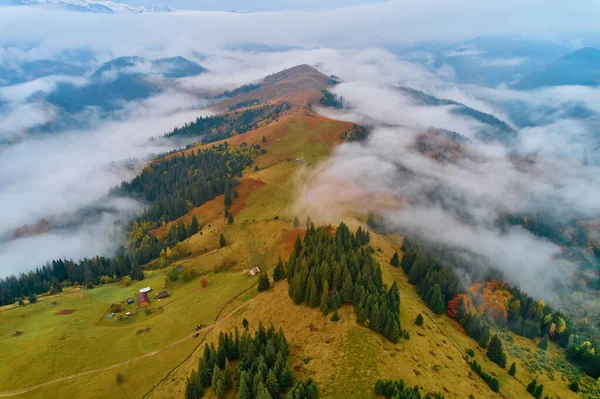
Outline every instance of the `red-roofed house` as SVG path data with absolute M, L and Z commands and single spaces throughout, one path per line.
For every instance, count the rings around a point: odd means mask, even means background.
M 138 304 L 140 308 L 144 307 L 148 305 L 149 305 L 149 300 L 147 295 L 148 294 L 144 292 L 138 294 Z

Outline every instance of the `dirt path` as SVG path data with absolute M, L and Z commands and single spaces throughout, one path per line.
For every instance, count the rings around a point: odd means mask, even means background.
M 207 326 L 161 348 L 144 354 L 134 358 L 127 360 L 123 362 L 96 369 L 74 374 L 24 388 L 17 389 L 9 391 L 0 392 L 0 397 L 11 397 L 20 395 L 42 388 L 81 377 L 92 375 L 117 368 L 121 367 L 146 358 L 153 356 L 193 338 L 196 333 L 206 332 L 205 337 L 214 328 L 215 324 L 219 319 L 220 311 L 212 325 Z M 220 320 L 226 319 L 243 307 L 254 301 L 259 295 L 239 305 L 221 319 Z M 255 286 L 255 284 L 238 294 L 225 304 L 221 311 L 237 298 Z M 194 353 L 197 347 L 191 352 Z M 203 338 L 200 343 L 204 340 Z

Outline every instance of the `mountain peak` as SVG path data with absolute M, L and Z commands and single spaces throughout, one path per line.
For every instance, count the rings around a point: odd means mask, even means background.
M 14 5 L 42 6 L 80 12 L 108 14 L 133 13 L 154 13 L 171 12 L 175 10 L 169 6 L 161 5 L 137 6 L 131 6 L 126 4 L 100 0 L 15 0 Z

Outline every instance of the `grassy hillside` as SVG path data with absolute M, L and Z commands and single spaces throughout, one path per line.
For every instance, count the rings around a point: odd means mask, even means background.
M 247 319 L 253 331 L 261 321 L 283 327 L 290 346 L 290 356 L 295 375 L 300 379 L 312 378 L 318 383 L 322 397 L 361 398 L 373 397 L 373 387 L 377 379 L 403 379 L 410 385 L 418 385 L 422 392 L 441 392 L 448 398 L 497 398 L 527 398 L 526 386 L 535 376 L 546 388 L 546 393 L 561 398 L 578 397 L 566 388 L 572 368 L 566 364 L 562 350 L 553 345 L 542 355 L 533 342 L 509 333 L 502 333 L 510 362 L 517 361 L 518 371 L 516 379 L 487 359 L 483 350 L 449 317 L 430 312 L 400 268 L 391 267 L 389 260 L 402 244 L 402 237 L 381 235 L 371 232 L 371 244 L 382 268 L 384 283 L 389 287 L 395 280 L 400 287 L 402 328 L 411 334 L 396 345 L 357 323 L 354 311 L 348 304 L 340 310 L 341 321 L 333 322 L 318 310 L 295 304 L 288 296 L 287 281 L 278 282 L 271 290 L 259 294 L 255 286 L 258 279 L 247 276 L 247 271 L 255 266 L 271 271 L 279 256 L 288 257 L 298 234 L 303 235 L 304 222 L 294 228 L 291 206 L 297 193 L 296 179 L 299 173 L 327 158 L 339 143 L 341 133 L 351 128 L 352 123 L 331 120 L 312 113 L 302 106 L 295 106 L 283 116 L 267 125 L 227 139 L 230 146 L 259 144 L 268 151 L 256 158 L 255 165 L 246 169 L 230 209 L 235 221 L 229 225 L 224 215 L 224 197 L 218 196 L 171 223 L 182 221 L 189 224 L 194 214 L 203 229 L 181 243 L 184 255 L 164 269 L 155 269 L 155 262 L 148 265 L 145 280 L 126 286 L 114 283 L 87 290 L 72 288 L 57 295 L 40 297 L 39 303 L 20 307 L 5 307 L 0 313 L 0 397 L 45 398 L 68 397 L 105 398 L 152 398 L 183 397 L 187 375 L 197 366 L 205 342 L 217 342 L 219 332 L 241 328 L 243 318 Z M 271 82 L 285 82 L 273 91 L 262 90 L 263 96 L 285 96 L 292 104 L 300 104 L 316 94 L 327 78 L 303 67 L 299 70 L 271 76 Z M 481 378 L 472 372 L 466 360 L 468 349 L 473 349 L 478 363 L 501 379 L 501 394 L 493 393 Z M 166 282 L 165 277 L 178 266 L 199 276 L 186 283 L 180 279 L 166 288 L 172 295 L 159 302 L 154 296 Z M 123 302 L 144 286 L 151 286 L 150 306 L 143 310 Z M 114 302 L 125 308 L 113 320 L 105 317 Z M 351 214 L 344 220 L 353 231 L 364 224 Z M 152 231 L 158 238 L 168 234 L 168 225 Z M 424 317 L 425 323 L 419 327 L 413 322 L 420 312 Z M 228 244 L 221 248 L 219 240 L 222 233 Z M 194 330 L 198 323 L 205 325 L 200 331 Z M 121 317 L 128 311 L 136 313 L 129 317 Z

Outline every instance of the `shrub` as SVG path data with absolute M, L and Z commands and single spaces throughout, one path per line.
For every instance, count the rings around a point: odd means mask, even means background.
M 209 284 L 208 278 L 206 276 L 202 276 L 200 280 L 200 283 L 202 288 L 206 288 Z
M 121 385 L 124 381 L 124 377 L 121 373 L 117 373 L 115 376 L 115 382 L 119 385 Z
M 579 381 L 575 380 L 576 381 L 572 381 L 569 385 L 569 389 L 574 392 L 577 393 L 579 392 Z

